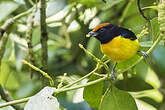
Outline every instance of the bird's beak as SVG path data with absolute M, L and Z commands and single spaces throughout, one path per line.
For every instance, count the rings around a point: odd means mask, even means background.
M 97 32 L 91 31 L 85 36 L 88 37 L 95 37 L 99 34 Z

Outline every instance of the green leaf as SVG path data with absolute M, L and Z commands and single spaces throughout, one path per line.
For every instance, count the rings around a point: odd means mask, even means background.
M 158 23 L 158 17 L 156 17 L 152 19 L 151 22 L 152 34 L 153 40 L 156 40 L 160 32 L 160 27 Z
M 99 82 L 99 83 L 89 86 L 88 86 L 84 88 L 83 97 L 92 108 L 98 108 L 101 100 L 103 89 L 103 82 Z M 97 75 L 92 75 L 89 80 L 88 82 L 99 79 L 101 77 Z
M 120 90 L 116 88 L 116 87 L 112 85 L 105 93 L 103 97 L 100 105 L 99 110 L 138 110 L 136 105 L 135 101 L 131 95 L 125 91 Z
M 151 85 L 155 88 L 159 88 L 160 87 L 160 83 L 159 79 L 157 75 L 148 65 L 143 62 L 140 62 L 140 63 L 136 65 L 136 70 L 137 76 L 144 80 L 146 82 Z
M 14 11 L 19 7 L 19 5 L 13 2 L 7 1 L 9 2 L 1 2 L 0 5 L 0 22 L 3 20 Z
M 135 99 L 137 100 L 135 100 L 138 107 L 138 110 L 158 110 L 156 108 L 149 104 L 141 100 Z
M 147 90 L 136 92 L 131 92 L 131 93 L 135 98 L 139 98 L 146 97 L 150 98 L 159 103 L 162 102 L 163 98 L 163 96 L 159 90 L 157 89 L 150 89 L 152 90 Z
M 1 65 L 0 78 L 0 82 L 4 88 L 5 87 L 7 89 L 14 90 L 20 87 L 20 84 L 18 80 L 17 81 L 18 76 L 18 72 L 17 74 L 13 69 L 13 64 L 14 66 L 13 62 L 4 60 L 3 59 Z
M 59 101 L 58 103 L 57 98 L 52 96 L 53 93 L 56 88 L 48 87 L 46 87 L 43 89 L 38 93 L 34 96 L 30 98 L 30 99 L 27 103 L 24 110 L 59 110 Z
M 156 70 L 156 73 L 162 76 L 165 76 L 165 60 L 164 62 L 165 54 L 165 47 L 161 45 L 158 45 L 154 50 L 152 53 L 153 60 L 152 58 L 153 62 L 152 60 L 153 64 L 152 62 L 152 67 L 154 70 L 155 72 Z

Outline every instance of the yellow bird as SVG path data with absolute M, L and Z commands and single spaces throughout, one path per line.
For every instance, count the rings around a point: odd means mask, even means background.
M 109 57 L 109 58 L 115 62 L 115 64 L 112 69 L 111 74 L 112 78 L 115 78 L 115 73 L 114 71 L 116 66 L 118 62 L 124 61 L 131 58 L 132 57 L 136 54 L 139 49 L 139 43 L 137 39 L 137 38 L 133 32 L 127 29 L 120 27 L 117 26 L 113 24 L 108 23 L 104 23 L 96 26 L 93 30 L 88 33 L 87 37 L 94 37 L 98 39 L 101 43 L 100 45 L 102 53 Z M 148 55 L 144 52 L 142 52 L 142 55 L 146 56 Z

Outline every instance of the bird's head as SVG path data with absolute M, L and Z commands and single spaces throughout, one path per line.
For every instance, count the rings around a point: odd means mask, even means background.
M 97 25 L 94 29 L 87 34 L 87 37 L 94 37 L 98 39 L 102 44 L 106 43 L 110 41 L 114 38 L 115 35 L 114 35 L 116 32 L 118 28 L 116 28 L 118 27 L 114 25 L 109 23 L 105 23 Z

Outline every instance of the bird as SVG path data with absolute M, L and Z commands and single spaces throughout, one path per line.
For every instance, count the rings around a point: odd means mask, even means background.
M 141 51 L 139 51 L 139 42 L 135 34 L 131 31 L 125 28 L 117 26 L 117 25 L 109 23 L 104 23 L 97 25 L 94 29 L 87 34 L 87 37 L 93 37 L 99 40 L 101 44 L 100 45 L 101 52 L 113 61 L 114 61 L 114 64 L 111 72 L 111 76 L 114 80 L 116 78 L 115 73 L 115 68 L 118 63 L 129 59 L 133 57 L 137 52 L 141 52 L 144 57 L 146 57 L 148 56 L 145 52 Z

